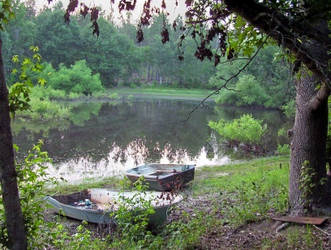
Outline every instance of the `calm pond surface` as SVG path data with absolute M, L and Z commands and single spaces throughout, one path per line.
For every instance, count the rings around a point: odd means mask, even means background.
M 41 121 L 24 121 L 17 118 L 13 123 L 14 142 L 20 147 L 20 152 L 25 152 L 41 138 L 44 142 L 43 150 L 48 151 L 49 155 L 53 160 L 53 164 L 48 167 L 50 175 L 64 178 L 72 182 L 77 182 L 87 178 L 98 178 L 121 174 L 127 169 L 146 162 L 177 163 L 193 163 L 199 166 L 205 165 L 224 164 L 230 161 L 219 144 L 214 132 L 208 126 L 208 121 L 222 118 L 228 120 L 236 118 L 245 113 L 251 113 L 256 118 L 263 120 L 268 124 L 268 135 L 265 142 L 269 150 L 274 150 L 279 142 L 276 137 L 278 129 L 285 123 L 284 119 L 280 113 L 276 111 L 247 110 L 216 106 L 213 102 L 209 102 L 194 112 L 188 121 L 184 121 L 190 112 L 198 103 L 197 101 L 136 98 L 128 102 L 120 101 L 116 104 L 99 102 L 77 103 L 67 104 L 73 106 L 73 114 L 68 122 L 53 121 L 48 123 Z

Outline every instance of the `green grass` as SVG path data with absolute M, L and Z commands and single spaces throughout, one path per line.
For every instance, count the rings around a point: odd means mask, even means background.
M 150 95 L 158 97 L 174 97 L 186 99 L 200 99 L 204 98 L 213 91 L 209 90 L 203 89 L 188 89 L 170 88 L 166 87 L 162 88 L 156 88 L 152 87 L 148 88 L 146 87 L 143 87 L 139 88 L 115 88 L 110 90 L 120 95 L 124 96 L 129 95 L 141 95 L 146 96 Z M 214 96 L 209 99 L 214 100 Z
M 289 161 L 288 157 L 276 157 L 264 158 L 247 161 L 241 163 L 215 167 L 206 167 L 199 171 L 195 182 L 193 185 L 193 195 L 199 196 L 212 193 L 219 193 L 218 198 L 219 210 L 221 210 L 225 220 L 229 223 L 238 226 L 253 221 L 258 221 L 267 218 L 268 212 L 272 210 L 277 213 L 281 213 L 285 212 L 288 206 L 288 183 Z

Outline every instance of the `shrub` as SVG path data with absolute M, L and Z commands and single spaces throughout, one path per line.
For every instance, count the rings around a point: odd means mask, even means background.
M 58 71 L 51 74 L 48 79 L 50 86 L 55 89 L 64 90 L 67 95 L 72 92 L 78 94 L 92 95 L 92 93 L 105 90 L 102 86 L 99 74 L 92 74 L 92 70 L 87 66 L 85 60 L 80 60 L 73 65 L 69 68 L 61 64 Z
M 246 114 L 237 119 L 236 119 L 231 122 L 227 122 L 221 119 L 217 122 L 210 121 L 208 125 L 213 129 L 216 130 L 223 139 L 231 143 L 235 143 L 236 144 L 240 143 L 251 144 L 260 144 L 262 136 L 265 134 L 267 128 L 266 124 L 262 126 L 262 121 L 255 119 L 250 114 Z
M 262 87 L 260 83 L 257 81 L 253 75 L 242 75 L 236 85 L 236 89 L 238 90 L 238 94 L 240 98 L 239 105 L 264 105 L 266 101 L 270 98 Z
M 60 103 L 53 102 L 49 101 L 50 100 L 46 98 L 42 99 L 36 98 L 32 98 L 30 101 L 30 106 L 29 110 L 21 111 L 17 112 L 18 115 L 25 116 L 34 119 L 48 120 L 59 119 L 68 119 L 70 116 L 71 112 L 70 108 Z
M 150 200 L 145 200 L 147 187 L 144 180 L 145 179 L 141 178 L 134 183 L 135 188 L 138 192 L 133 195 L 132 197 L 128 198 L 121 195 L 118 197 L 120 198 L 119 207 L 115 212 L 111 213 L 111 217 L 114 217 L 117 227 L 117 237 L 112 244 L 112 248 L 133 249 L 131 248 L 139 249 L 149 247 L 150 250 L 152 245 L 157 245 L 153 248 L 160 248 L 156 246 L 159 246 L 163 241 L 157 237 L 154 237 L 152 233 L 148 228 L 148 224 L 150 215 L 154 214 L 155 211 Z
M 22 161 L 16 163 L 16 167 L 18 179 L 18 185 L 20 196 L 20 203 L 25 221 L 25 225 L 27 232 L 29 249 L 42 249 L 43 242 L 36 240 L 41 238 L 37 237 L 43 234 L 43 228 L 46 223 L 44 219 L 44 201 L 43 199 L 46 194 L 44 188 L 46 184 L 56 184 L 55 179 L 48 177 L 46 172 L 47 166 L 45 165 L 51 161 L 46 152 L 42 152 L 41 149 L 42 142 L 40 140 L 29 152 L 26 158 Z M 0 209 L 0 247 L 8 245 L 8 240 L 5 225 L 5 217 L 3 209 Z M 4 206 L 2 199 L 0 196 L 0 207 Z M 16 145 L 16 150 L 19 150 Z
M 240 102 L 240 98 L 237 92 L 230 90 L 225 89 L 221 90 L 219 95 L 216 99 L 216 102 L 220 104 L 225 104 L 238 105 Z
M 294 109 L 296 108 L 295 105 L 295 100 L 292 100 L 290 101 L 286 104 L 281 107 L 281 108 L 283 112 L 286 116 L 288 118 L 294 119 L 296 110 Z
M 289 144 L 279 145 L 278 143 L 276 153 L 279 155 L 286 155 L 290 154 L 290 148 Z
M 34 86 L 31 90 L 31 98 L 45 99 L 46 98 L 52 99 L 61 98 L 65 98 L 66 95 L 64 90 L 56 90 L 50 87 L 38 86 Z
M 267 102 L 269 102 L 270 97 L 260 83 L 256 80 L 254 76 L 246 74 L 241 76 L 235 86 L 235 90 L 228 90 L 224 89 L 220 91 L 220 95 L 215 102 L 222 104 L 229 104 L 237 106 L 250 106 L 254 105 L 263 106 L 273 106 Z

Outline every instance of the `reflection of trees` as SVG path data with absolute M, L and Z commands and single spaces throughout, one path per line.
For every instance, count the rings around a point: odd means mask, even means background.
M 33 134 L 38 134 L 42 136 L 40 137 L 46 137 L 49 135 L 49 131 L 52 129 L 56 129 L 60 131 L 63 131 L 69 128 L 70 124 L 70 121 L 64 120 L 63 120 L 41 121 L 33 120 L 25 118 L 16 118 L 12 123 L 12 128 L 14 136 L 18 136 L 23 133 L 30 137 L 31 138 L 33 138 Z
M 59 131 L 55 129 L 50 130 L 45 141 L 45 149 L 49 151 L 50 155 L 56 159 L 74 158 L 84 156 L 89 156 L 96 160 L 106 158 L 112 149 L 114 144 L 122 148 L 126 148 L 131 142 L 137 139 L 142 139 L 149 151 L 151 158 L 157 160 L 160 152 L 154 149 L 157 142 L 161 150 L 168 144 L 171 144 L 171 150 L 187 149 L 190 155 L 196 155 L 207 140 L 209 136 L 209 129 L 207 126 L 207 114 L 211 115 L 214 110 L 198 110 L 186 124 L 182 122 L 193 107 L 193 103 L 190 102 L 162 100 L 141 100 L 131 103 L 133 104 L 122 103 L 116 106 L 105 103 L 101 104 L 90 103 L 73 108 L 74 117 L 70 117 L 74 124 L 63 131 Z M 17 140 L 22 142 L 27 138 L 22 136 L 17 136 Z M 37 139 L 41 136 L 32 132 L 33 136 Z M 32 144 L 31 138 L 27 142 Z
M 18 157 L 22 157 L 26 156 L 26 152 L 31 149 L 32 145 L 34 145 L 39 139 L 43 139 L 45 143 L 51 142 L 47 138 L 52 134 L 51 131 L 57 131 L 60 133 L 64 131 L 70 127 L 70 121 L 66 120 L 57 120 L 44 122 L 42 121 L 38 121 L 22 118 L 16 118 L 12 123 L 12 128 L 14 139 L 14 143 L 16 143 L 20 148 L 18 155 Z M 45 149 L 45 147 L 42 148 Z
M 102 105 L 102 103 L 100 102 L 91 102 L 89 103 L 79 103 L 71 105 L 73 106 L 71 114 L 69 120 L 75 125 L 80 126 L 84 126 L 85 122 L 89 120 L 90 120 L 92 115 L 98 115 L 99 112 Z
M 15 141 L 18 143 L 21 148 L 21 152 L 26 152 L 32 144 L 34 144 L 37 140 L 42 138 L 46 142 L 44 147 L 48 148 L 52 144 L 57 143 L 62 144 L 58 139 L 59 137 L 62 141 L 64 132 L 69 129 L 72 123 L 78 126 L 84 126 L 84 122 L 91 119 L 92 115 L 97 115 L 103 103 L 94 102 L 96 103 L 78 103 L 68 104 L 73 106 L 72 110 L 71 108 L 70 120 L 60 119 L 62 120 L 53 120 L 49 121 L 33 120 L 29 119 L 28 123 L 26 118 L 21 117 L 14 120 L 12 127 Z
M 33 120 L 22 117 L 15 119 L 12 124 L 12 127 L 14 135 L 17 136 L 24 131 L 32 136 L 35 134 L 41 134 L 42 137 L 48 137 L 50 129 L 56 129 L 60 131 L 64 131 L 70 127 L 71 123 L 78 126 L 84 126 L 84 122 L 90 119 L 92 115 L 97 115 L 103 103 L 94 102 L 96 103 L 79 103 L 71 104 L 73 107 L 71 111 L 70 117 L 70 121 L 64 119 L 58 120 L 47 121 Z
M 253 113 L 254 117 L 265 120 L 270 128 L 274 127 L 278 130 L 281 119 L 280 115 L 275 112 L 268 116 L 269 112 L 251 111 L 218 107 L 214 109 L 213 104 L 208 103 L 208 107 L 198 109 L 192 116 L 188 122 L 183 122 L 196 103 L 192 101 L 162 100 L 149 99 L 149 100 L 138 99 L 129 104 L 124 102 L 117 105 L 105 103 L 92 103 L 78 104 L 72 109 L 73 113 L 71 118 L 72 124 L 66 124 L 65 129 L 58 129 L 65 124 L 56 124 L 55 120 L 46 132 L 41 134 L 37 124 L 31 128 L 23 127 L 28 124 L 17 124 L 15 135 L 16 142 L 27 144 L 26 148 L 38 139 L 43 137 L 45 142 L 44 148 L 55 161 L 83 157 L 89 157 L 96 161 L 107 158 L 115 145 L 123 149 L 132 146 L 132 142 L 136 142 L 138 149 L 146 147 L 149 161 L 158 161 L 165 148 L 167 156 L 171 157 L 186 150 L 189 156 L 196 156 L 200 151 L 202 147 L 207 145 L 211 131 L 207 125 L 209 120 L 217 120 L 221 118 L 229 120 L 239 117 L 243 113 Z

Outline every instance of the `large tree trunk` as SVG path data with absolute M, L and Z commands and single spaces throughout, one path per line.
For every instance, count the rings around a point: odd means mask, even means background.
M 326 150 L 325 152 L 327 134 L 328 118 L 328 110 L 327 99 L 325 99 L 318 105 L 317 109 L 313 109 L 312 101 L 316 95 L 316 83 L 314 77 L 310 77 L 307 73 L 303 73 L 303 75 L 296 85 L 297 96 L 296 97 L 296 114 L 291 143 L 291 160 L 289 197 L 291 214 L 295 215 L 304 213 L 308 210 L 319 205 L 326 200 L 327 192 L 326 185 L 322 185 L 323 179 L 326 178 Z
M 17 176 L 15 168 L 13 146 L 11 129 L 10 124 L 10 120 L 8 96 L 8 91 L 5 83 L 4 68 L 2 56 L 2 40 L 0 37 L 0 150 L 1 148 L 0 157 L 0 178 L 4 209 L 5 209 L 6 222 L 8 233 L 10 249 L 27 249 L 27 241 L 23 215 L 21 210 L 17 182 Z

